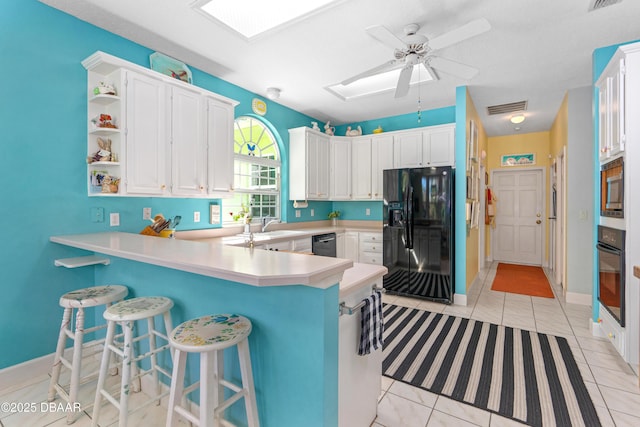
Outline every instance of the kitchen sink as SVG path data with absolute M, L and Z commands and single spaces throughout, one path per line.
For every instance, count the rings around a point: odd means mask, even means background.
M 273 239 L 294 238 L 298 236 L 306 235 L 307 233 L 299 231 L 289 230 L 273 230 L 275 231 L 253 233 L 254 241 L 264 241 Z M 245 236 L 242 233 L 241 236 Z

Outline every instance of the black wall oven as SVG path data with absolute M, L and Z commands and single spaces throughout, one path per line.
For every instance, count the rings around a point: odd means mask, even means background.
M 625 231 L 598 225 L 598 242 L 596 247 L 598 254 L 598 299 L 603 307 L 617 320 L 621 327 L 625 327 Z

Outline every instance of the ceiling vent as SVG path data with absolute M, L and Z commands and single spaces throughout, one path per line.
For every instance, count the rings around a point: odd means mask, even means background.
M 589 9 L 587 10 L 591 11 L 599 9 L 616 4 L 621 2 L 623 0 L 590 0 L 589 5 Z
M 520 101 L 516 102 L 491 106 L 487 107 L 488 115 L 497 115 L 511 113 L 521 111 L 525 111 L 527 108 L 527 101 Z

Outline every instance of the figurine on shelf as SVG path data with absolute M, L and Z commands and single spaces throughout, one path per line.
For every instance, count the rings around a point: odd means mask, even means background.
M 335 132 L 335 127 L 330 126 L 330 121 L 326 121 L 328 122 L 324 125 L 325 133 L 328 135 L 333 136 Z
M 311 122 L 312 126 L 312 129 L 318 131 L 320 131 L 320 129 L 317 122 Z
M 98 116 L 94 117 L 91 121 L 94 125 L 95 127 L 100 128 L 108 128 L 117 129 L 117 126 L 115 124 L 115 120 L 108 114 L 99 114 Z
M 117 193 L 118 191 L 119 179 L 111 176 L 109 175 L 105 175 L 102 179 L 101 183 L 102 189 L 102 193 Z
M 94 95 L 116 95 L 116 93 L 115 89 L 113 85 L 107 84 L 104 82 L 100 82 L 99 81 L 98 86 L 95 87 L 93 91 Z
M 95 153 L 87 158 L 87 162 L 90 164 L 96 162 L 111 162 L 115 161 L 115 155 L 112 153 L 111 148 L 112 143 L 110 139 L 105 140 L 101 138 L 97 138 L 97 143 L 100 149 Z
M 357 126 L 357 129 L 353 129 L 353 131 L 350 126 L 348 126 L 346 132 L 345 136 L 358 136 L 362 135 L 362 131 L 361 126 Z

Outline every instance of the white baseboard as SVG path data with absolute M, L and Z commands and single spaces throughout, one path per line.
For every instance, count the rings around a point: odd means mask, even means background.
M 10 387 L 17 384 L 23 384 L 36 377 L 50 373 L 51 371 L 55 353 L 53 353 L 23 362 L 0 370 L 0 384 L 4 386 Z
M 583 305 L 590 306 L 592 305 L 592 294 L 587 294 L 571 292 L 566 292 L 565 298 L 567 303 Z
M 467 306 L 467 295 L 465 294 L 461 294 L 455 293 L 454 296 L 453 304 L 456 305 Z

